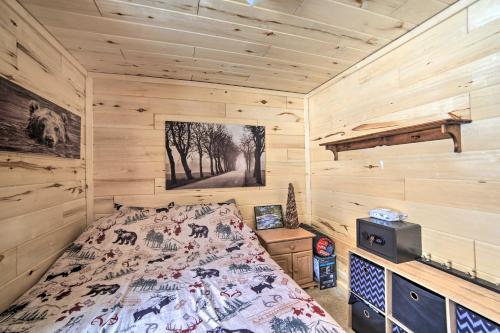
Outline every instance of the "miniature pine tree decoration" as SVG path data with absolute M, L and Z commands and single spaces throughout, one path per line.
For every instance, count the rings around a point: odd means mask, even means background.
M 293 184 L 289 182 L 288 194 L 286 210 L 285 223 L 286 228 L 294 229 L 299 227 L 299 223 L 296 204 Z

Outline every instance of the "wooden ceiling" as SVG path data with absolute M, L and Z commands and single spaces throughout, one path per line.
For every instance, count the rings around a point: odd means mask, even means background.
M 304 93 L 308 92 L 427 19 L 451 4 L 453 0 L 259 0 L 256 6 L 248 6 L 245 0 L 19 0 L 23 6 L 49 30 L 89 71 L 191 80 Z

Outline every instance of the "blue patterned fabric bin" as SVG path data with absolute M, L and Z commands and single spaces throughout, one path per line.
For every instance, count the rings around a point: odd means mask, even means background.
M 350 259 L 350 283 L 352 291 L 382 311 L 385 311 L 385 277 L 383 268 L 368 261 L 356 255 L 351 254 Z
M 395 333 L 408 333 L 405 330 L 394 323 L 392 325 L 392 332 Z
M 472 311 L 457 304 L 456 307 L 456 317 L 457 333 L 500 333 L 500 326 L 497 324 L 479 315 Z

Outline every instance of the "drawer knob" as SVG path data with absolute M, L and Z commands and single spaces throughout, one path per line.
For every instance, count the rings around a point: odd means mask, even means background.
M 410 292 L 410 296 L 414 301 L 418 301 L 419 299 L 419 297 L 417 293 L 413 291 Z
M 292 250 L 294 250 L 296 246 L 293 244 L 292 244 L 288 247 Z
M 368 269 L 369 268 L 365 267 L 364 266 L 363 271 L 365 274 L 368 274 Z
M 370 315 L 368 311 L 367 310 L 363 310 L 364 317 L 365 316 L 368 320 L 370 317 Z

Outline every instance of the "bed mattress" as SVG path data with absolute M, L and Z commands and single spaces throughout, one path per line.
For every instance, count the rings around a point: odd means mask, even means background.
M 123 207 L 114 214 L 95 222 L 68 248 L 36 285 L 29 290 L 0 315 L 0 332 L 173 332 L 177 333 L 198 332 L 218 332 L 327 333 L 344 332 L 337 323 L 280 268 L 260 245 L 253 231 L 245 225 L 235 204 L 202 204 L 155 209 Z

